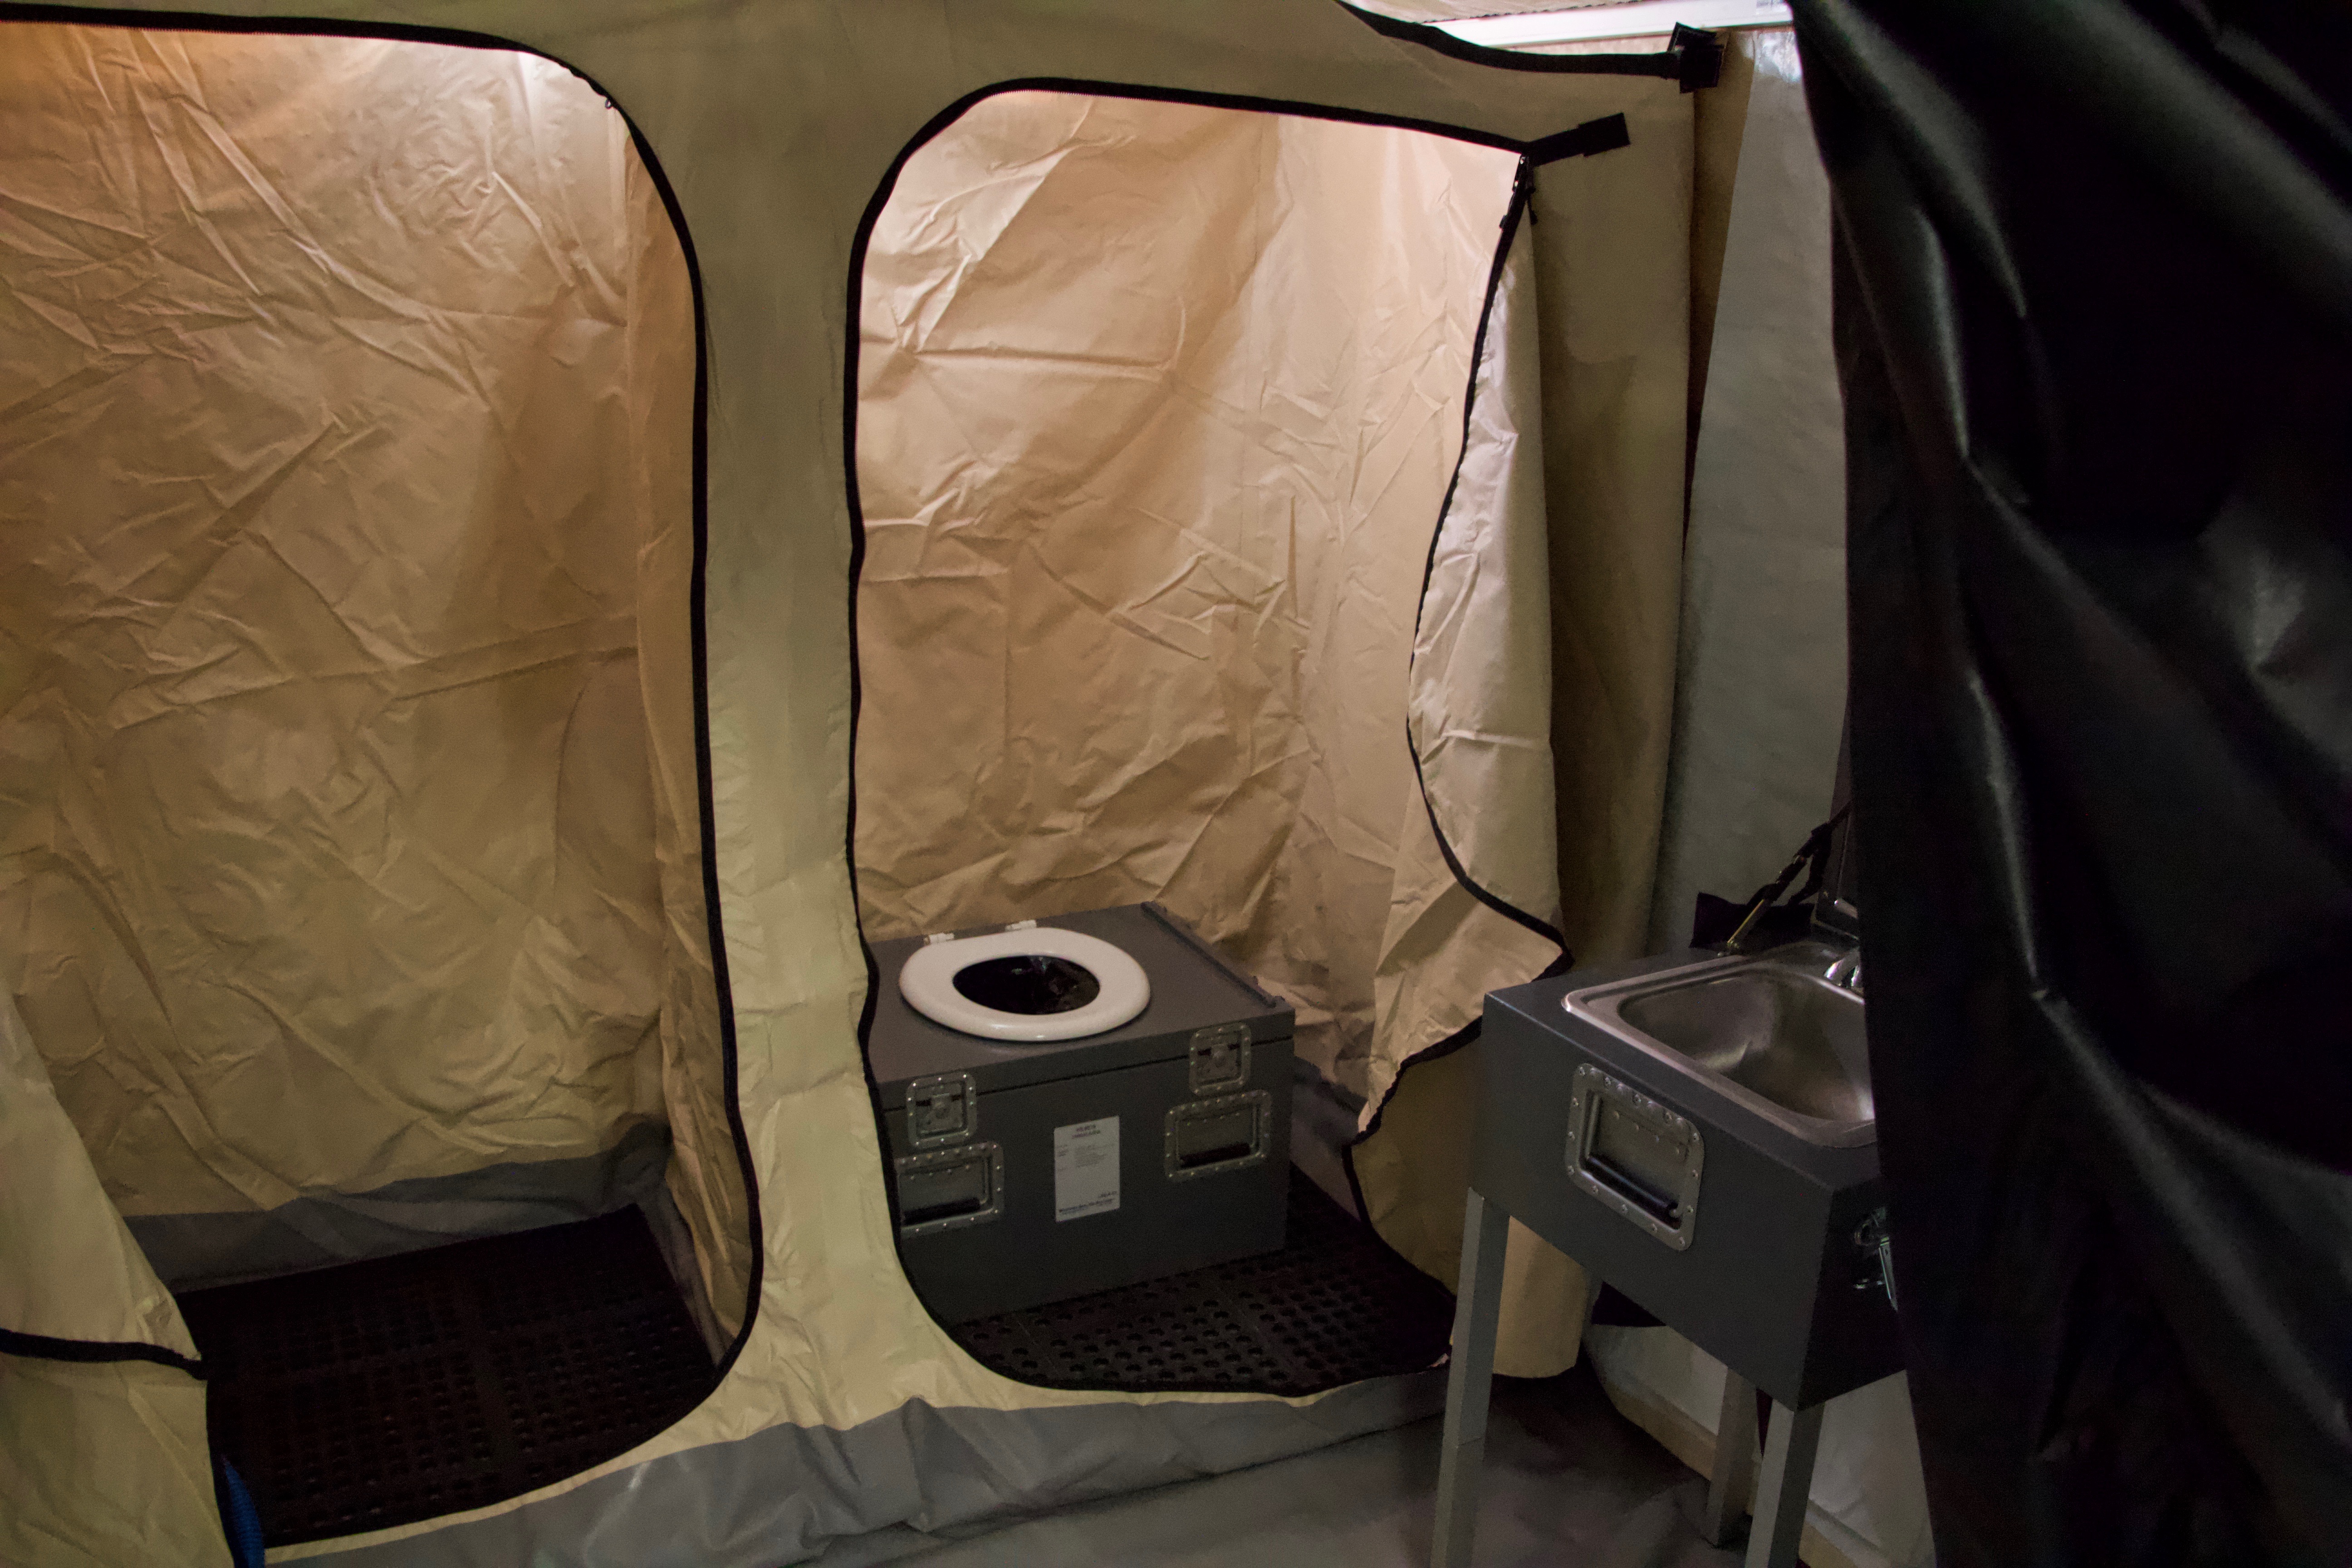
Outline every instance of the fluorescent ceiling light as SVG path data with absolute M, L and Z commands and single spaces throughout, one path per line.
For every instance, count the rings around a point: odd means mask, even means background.
M 1787 0 L 1634 0 L 1631 3 L 1594 4 L 1569 9 L 1465 19 L 1436 24 L 1443 30 L 1470 44 L 1498 48 L 1667 34 L 1678 24 L 1706 29 L 1790 25 L 1792 19 Z

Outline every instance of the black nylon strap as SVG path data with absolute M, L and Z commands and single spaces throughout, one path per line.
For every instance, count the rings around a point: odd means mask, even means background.
M 201 1380 L 207 1375 L 202 1362 L 159 1346 L 140 1342 L 92 1342 L 60 1338 L 0 1329 L 0 1353 L 29 1358 L 90 1363 L 141 1360 L 180 1371 Z
M 1522 154 L 1530 165 L 1539 165 L 1569 158 L 1609 152 L 1631 145 L 1630 134 L 1623 113 L 1615 113 L 1582 123 L 1571 129 L 1528 142 Z

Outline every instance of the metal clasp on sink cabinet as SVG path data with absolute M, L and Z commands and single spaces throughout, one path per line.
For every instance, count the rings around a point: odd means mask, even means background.
M 1853 1236 L 1853 1245 L 1875 1264 L 1875 1274 L 1865 1274 L 1854 1281 L 1854 1289 L 1884 1289 L 1891 1307 L 1899 1307 L 1892 1261 L 1891 1237 L 1886 1208 L 1882 1206 L 1873 1211 L 1857 1227 Z

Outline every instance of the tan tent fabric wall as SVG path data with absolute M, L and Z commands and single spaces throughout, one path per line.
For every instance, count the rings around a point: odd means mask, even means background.
M 1544 324 L 1545 453 L 1553 592 L 1555 752 L 1564 936 L 1580 965 L 1642 955 L 1654 878 L 1671 729 L 1680 599 L 1687 385 L 1693 96 L 1680 97 L 1673 119 L 1659 115 L 1645 128 L 1654 139 L 1648 167 L 1602 159 L 1575 160 L 1547 170 L 1535 196 L 1538 232 L 1549 235 L 1537 271 Z M 1656 191 L 1670 181 L 1679 199 L 1661 203 Z
M 987 99 L 908 162 L 874 233 L 866 261 L 858 458 L 868 552 L 861 582 L 858 864 L 869 934 L 892 937 L 1162 898 L 1300 1006 L 1300 1050 L 1378 1114 L 1403 1062 L 1475 1022 L 1485 990 L 1534 977 L 1559 946 L 1475 898 L 1445 863 L 1430 816 L 1489 890 L 1541 922 L 1557 921 L 1539 313 L 1531 242 L 1518 245 L 1501 281 L 1466 449 L 1461 396 L 1511 159 L 1420 133 L 1173 105 L 1028 93 Z M 1370 1216 L 1410 1258 L 1449 1280 L 1456 1264 L 1463 1172 L 1434 1151 L 1466 1135 L 1467 1099 L 1445 1095 L 1408 1110 L 1357 1162 Z M 1583 1283 L 1570 1263 L 1529 1240 L 1531 1297 L 1515 1293 L 1507 1368 L 1555 1372 L 1573 1360 Z M 1408 334 L 1417 308 L 1444 326 L 1439 342 L 1407 342 L 1416 379 L 1398 377 L 1360 321 Z M 1398 208 L 1490 205 L 1420 230 L 1393 224 Z M 1266 279 L 1337 279 L 1349 286 L 1269 302 Z M 1661 609 L 1588 589 L 1623 622 Z M 1654 538 L 1605 544 L 1656 571 Z M 1664 342 L 1683 322 L 1672 310 L 1635 318 Z M 1621 907 L 1647 893 L 1638 864 L 1622 870 Z M 1671 464 L 1675 448 L 1641 432 L 1640 459 Z M 1459 457 L 1460 477 L 1433 554 L 1430 536 Z M 1602 781 L 1640 807 L 1643 773 Z M 1654 748 L 1662 721 L 1605 755 Z M 1331 386 L 1408 404 L 1340 405 Z M 1483 186 L 1452 165 L 1486 162 Z
M 193 1361 L 197 1352 L 173 1299 L 155 1275 L 105 1194 L 87 1151 L 55 1094 L 47 1071 L 13 1004 L 0 996 L 0 1331 L 64 1340 L 151 1346 Z
M 0 1354 L 0 1562 L 20 1568 L 230 1568 L 231 1557 L 215 1504 L 203 1384 L 181 1371 L 136 1361 L 89 1364 Z
M 1521 226 L 1495 293 L 1457 484 L 1437 542 L 1413 658 L 1411 728 L 1432 816 L 1485 889 L 1546 922 L 1559 920 L 1552 826 L 1553 791 L 1549 575 L 1535 230 Z M 1351 1154 L 1366 1215 L 1389 1242 L 1424 1270 L 1450 1284 L 1457 1276 L 1476 1080 L 1475 1043 L 1417 1064 L 1362 1113 L 1372 1132 Z M 1560 956 L 1559 943 L 1477 900 L 1443 862 L 1432 834 L 1418 837 L 1423 905 L 1392 912 L 1392 928 L 1421 926 L 1448 937 L 1441 959 L 1383 975 L 1383 1022 L 1395 1020 L 1402 1051 L 1439 1049 L 1477 1020 L 1486 990 L 1528 981 Z M 1521 1226 L 1513 1230 L 1496 1356 L 1506 1375 L 1550 1375 L 1574 1363 L 1588 1285 L 1577 1265 Z M 1410 935 L 1392 942 L 1391 952 L 1411 952 Z
M 635 563 L 635 659 L 652 795 L 653 848 L 658 870 L 661 959 L 658 1005 L 661 1097 L 673 1140 L 667 1184 L 691 1235 L 707 1300 L 721 1331 L 731 1339 L 742 1330 L 756 1256 L 749 1192 L 728 1109 L 730 1089 L 713 953 L 701 812 L 702 789 L 693 703 L 695 521 L 693 413 L 697 329 L 692 283 L 675 224 L 657 199 L 639 154 L 625 143 L 615 148 L 627 200 L 623 258 L 631 289 L 625 322 L 627 447 L 602 460 L 628 468 L 628 500 L 642 531 Z M 588 97 L 587 84 L 565 72 L 562 91 Z
M 1510 153 L 1422 132 L 1164 102 L 1029 92 L 987 98 L 908 163 L 867 252 L 858 470 L 868 551 L 861 581 L 858 867 L 868 933 L 880 939 L 1159 898 L 1298 1005 L 1300 1052 L 1358 1094 L 1380 1098 L 1403 1049 L 1374 1026 L 1374 973 L 1436 960 L 1409 868 L 1430 835 L 1404 737 L 1409 659 L 1431 538 L 1457 453 L 1471 350 L 1517 161 Z
M 1585 486 L 1592 511 L 1644 531 L 1659 509 L 1645 443 L 1663 438 L 1669 538 L 1679 531 L 1681 348 L 1670 359 L 1672 416 L 1652 430 L 1650 316 L 1682 308 L 1690 104 L 1670 81 L 1624 77 L 1521 76 L 1446 58 L 1386 37 L 1324 0 L 1099 0 L 1077 9 L 1053 0 L 877 0 L 693 9 L 649 0 L 320 0 L 320 16 L 479 28 L 546 51 L 591 75 L 635 119 L 677 190 L 700 266 L 709 321 L 709 710 L 716 867 L 740 1048 L 736 1078 L 760 1193 L 763 1270 L 756 1326 L 710 1401 L 639 1450 L 465 1521 L 437 1521 L 283 1552 L 286 1558 L 393 1552 L 414 1537 L 527 1542 L 502 1562 L 577 1542 L 533 1533 L 572 1508 L 595 1508 L 600 1542 L 647 1530 L 714 1563 L 744 1560 L 746 1540 L 800 1542 L 840 1523 L 813 1523 L 796 1491 L 696 1489 L 739 1455 L 831 1466 L 833 1435 L 857 1428 L 888 1449 L 860 1494 L 856 1521 L 950 1525 L 998 1508 L 1083 1498 L 1108 1484 L 1093 1451 L 1019 1443 L 990 1449 L 986 1477 L 934 1479 L 940 1434 L 1048 1415 L 1121 1434 L 1119 1451 L 1205 1470 L 1329 1440 L 1370 1417 L 1352 1392 L 1297 1402 L 1213 1395 L 1115 1395 L 1021 1386 L 976 1367 L 929 1321 L 896 1266 L 875 1128 L 855 1037 L 864 977 L 845 854 L 851 644 L 845 613 L 851 538 L 843 458 L 844 289 L 859 218 L 897 152 L 945 105 L 991 82 L 1048 75 L 1287 99 L 1536 137 L 1622 110 L 1634 137 L 1628 150 L 1547 170 L 1539 184 L 1549 487 Z M 1553 574 L 1579 557 L 1551 505 Z M 283 9 L 270 0 L 214 0 L 215 10 L 257 16 Z M 1554 323 L 1570 328 L 1570 344 L 1553 353 Z M 673 1510 L 685 1491 L 712 1507 Z
M 1672 718 L 1680 601 L 1688 366 L 1694 96 L 1667 93 L 1628 116 L 1640 155 L 1568 160 L 1541 169 L 1533 190 L 1533 269 L 1540 326 L 1541 445 L 1550 590 L 1551 712 L 1561 931 L 1579 964 L 1609 963 L 1643 954 L 1655 877 Z M 1354 1163 L 1368 1210 L 1386 1238 L 1423 1268 L 1451 1283 L 1458 1255 L 1476 1052 L 1475 1043 L 1441 1059 L 1406 1068 Z M 1573 1363 L 1587 1281 L 1571 1262 L 1523 1230 L 1515 1232 L 1496 1365 L 1508 1375 L 1548 1375 Z M 1507 885 L 1507 872 L 1472 855 L 1467 863 L 1484 885 Z M 1525 934 L 1495 920 L 1488 929 L 1516 941 Z
M 15 25 L 0 58 L 0 173 L 9 206 L 0 386 L 13 437 L 0 460 L 0 620 L 9 654 L 0 714 L 0 966 L 112 1197 L 130 1215 L 234 1211 L 506 1162 L 590 1153 L 665 1108 L 663 1032 L 689 1155 L 725 1146 L 696 839 L 684 596 L 690 557 L 691 328 L 681 254 L 618 116 L 561 68 L 517 55 L 383 43 Z M 741 1227 L 740 1199 L 682 1204 L 706 1238 Z M 641 666 L 641 616 L 670 639 Z M 693 1094 L 681 1058 L 713 1058 Z
M 167 1568 L 228 1562 L 212 1493 L 203 1384 L 191 1371 L 133 1360 L 90 1365 L 0 1352 L 0 1563 L 77 1563 L 90 1568 Z M 13 1004 L 0 1001 L 0 1331 L 92 1343 L 150 1346 L 193 1361 L 196 1351 L 178 1310 L 110 1202 Z
M 520 6 L 468 15 L 473 26 L 531 17 L 530 39 L 583 65 L 637 115 L 677 180 L 709 286 L 713 377 L 711 689 L 719 862 L 742 1053 L 740 1079 L 770 1247 L 760 1326 L 720 1392 L 700 1413 L 619 1466 L 790 1420 L 845 1427 L 919 1397 L 933 1405 L 1005 1410 L 1115 1404 L 1155 1413 L 1223 1402 L 1215 1396 L 1118 1396 L 1022 1387 L 975 1368 L 927 1320 L 898 1276 L 879 1181 L 846 1191 L 842 1173 L 879 1168 L 880 1155 L 854 1041 L 862 969 L 840 831 L 847 807 L 847 624 L 840 613 L 852 530 L 842 510 L 839 296 L 857 219 L 896 154 L 941 108 L 991 82 L 1043 75 L 1134 81 L 1370 109 L 1536 136 L 1622 110 L 1634 141 L 1624 152 L 1547 168 L 1539 181 L 1548 492 L 1580 491 L 1588 524 L 1622 523 L 1637 565 L 1679 545 L 1691 103 L 1671 82 L 1618 77 L 1512 77 L 1386 41 L 1336 5 L 1205 0 L 1178 9 L 1137 5 L 957 6 L 948 28 L 928 8 L 874 4 L 731 14 L 720 38 L 654 8 L 574 26 Z M 1599 597 L 1654 586 L 1569 530 L 1566 558 L 1592 563 L 1579 591 Z M 1661 691 L 1670 686 L 1675 572 L 1655 585 L 1666 609 Z M 1557 502 L 1550 542 L 1556 580 L 1564 558 Z

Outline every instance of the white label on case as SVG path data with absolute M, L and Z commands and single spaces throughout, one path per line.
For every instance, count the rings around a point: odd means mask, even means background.
M 1118 1118 L 1113 1117 L 1054 1129 L 1055 1203 L 1056 1222 L 1118 1210 L 1120 1192 Z

